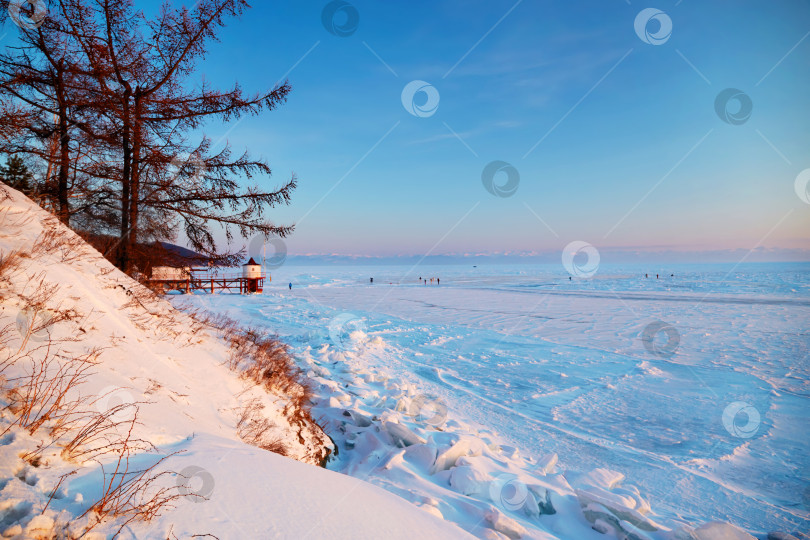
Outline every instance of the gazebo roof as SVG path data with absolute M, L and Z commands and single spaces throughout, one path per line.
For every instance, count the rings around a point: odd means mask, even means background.
M 251 257 L 248 262 L 243 265 L 244 266 L 259 266 L 259 264 L 255 262 L 253 258 Z

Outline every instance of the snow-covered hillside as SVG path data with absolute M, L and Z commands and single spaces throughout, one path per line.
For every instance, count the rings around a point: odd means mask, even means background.
M 284 538 L 329 537 L 359 538 L 466 537 L 465 531 L 377 487 L 317 466 L 331 444 L 313 421 L 291 412 L 290 390 L 282 394 L 241 375 L 242 367 L 235 367 L 233 345 L 204 323 L 178 311 L 114 268 L 95 250 L 20 193 L 0 185 L 0 383 L 0 534 L 14 538 L 177 538 Z M 244 438 L 283 452 L 287 457 L 244 443 Z

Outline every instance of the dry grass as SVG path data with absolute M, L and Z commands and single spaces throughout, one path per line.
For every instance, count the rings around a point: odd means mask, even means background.
M 165 301 L 153 291 L 147 287 L 138 283 L 134 283 L 131 287 L 127 288 L 122 287 L 130 298 L 127 304 L 123 305 L 123 309 L 140 308 L 150 314 L 165 311 Z
M 35 336 L 43 340 L 47 334 L 48 341 L 53 341 L 51 337 L 55 326 L 61 322 L 79 320 L 83 318 L 77 310 L 63 307 L 63 302 L 56 300 L 60 289 L 60 285 L 46 281 L 45 275 L 41 273 L 28 279 L 29 280 L 18 294 L 18 301 L 22 304 L 18 321 L 18 329 L 21 333 L 21 343 L 18 350 L 19 355 L 28 345 L 30 340 Z M 57 342 L 62 343 L 79 341 L 78 337 L 72 337 L 72 333 L 64 333 L 70 337 L 61 337 Z M 24 323 L 24 329 L 19 323 Z
M 94 409 L 95 402 L 77 391 L 93 373 L 100 352 L 97 348 L 82 354 L 64 352 L 65 345 L 78 343 L 82 338 L 73 324 L 81 325 L 85 318 L 74 309 L 65 308 L 59 297 L 59 286 L 46 281 L 44 273 L 27 276 L 27 282 L 14 290 L 12 281 L 32 254 L 39 258 L 45 255 L 59 263 L 72 264 L 89 251 L 79 238 L 62 227 L 54 217 L 43 222 L 44 229 L 28 253 L 23 250 L 0 254 L 0 294 L 5 303 L 7 291 L 20 310 L 22 320 L 0 327 L 0 386 L 8 402 L 8 409 L 14 416 L 11 423 L 33 434 L 39 431 L 48 434 L 40 445 L 22 456 L 28 463 L 40 466 L 44 450 L 54 447 L 60 448 L 62 458 L 70 462 L 102 461 L 103 495 L 79 517 L 89 519 L 86 533 L 104 521 L 113 520 L 120 525 L 116 537 L 133 521 L 149 522 L 182 497 L 195 496 L 182 494 L 175 482 L 164 481 L 177 474 L 160 467 L 173 453 L 144 466 L 145 454 L 156 450 L 152 444 L 133 435 L 138 422 L 138 403 L 125 403 L 101 412 Z M 284 412 L 292 426 L 297 427 L 299 442 L 314 445 L 310 459 L 324 461 L 329 452 L 325 445 L 326 436 L 311 417 L 309 403 L 312 393 L 306 378 L 290 356 L 286 345 L 226 318 L 215 320 L 196 320 L 192 325 L 190 338 L 214 328 L 231 348 L 227 364 L 246 379 L 288 399 Z M 123 308 L 137 326 L 176 339 L 178 327 L 188 322 L 144 286 L 117 283 L 130 298 Z M 287 456 L 289 449 L 275 433 L 277 427 L 265 416 L 261 402 L 249 402 L 238 414 L 237 433 L 244 441 L 269 451 Z M 12 211 L 3 206 L 0 210 L 0 236 L 17 236 L 32 219 L 29 213 Z M 71 472 L 60 477 L 42 511 L 46 509 Z M 13 377 L 2 377 L 13 366 Z
M 304 393 L 307 399 L 311 397 L 307 379 L 289 354 L 289 346 L 274 338 L 266 336 L 259 330 L 243 326 L 236 321 L 225 316 L 214 316 L 202 319 L 202 323 L 217 330 L 219 334 L 230 346 L 229 356 L 227 362 L 228 367 L 269 390 L 278 392 L 285 395 Z M 194 317 L 199 319 L 200 314 L 195 312 Z
M 72 419 L 71 425 L 67 431 L 69 439 L 62 444 L 61 455 L 65 460 L 75 462 L 84 462 L 98 459 L 107 454 L 116 454 L 120 451 L 123 444 L 129 445 L 130 450 L 151 451 L 157 450 L 152 444 L 145 440 L 129 438 L 124 442 L 120 435 L 122 429 L 128 430 L 136 422 L 139 403 L 122 403 L 101 412 L 87 412 Z M 104 399 L 103 395 L 97 399 Z
M 137 411 L 125 435 L 120 440 L 115 460 L 107 468 L 102 464 L 103 484 L 103 495 L 85 511 L 78 519 L 88 516 L 91 521 L 86 530 L 85 534 L 107 519 L 119 520 L 120 526 L 112 538 L 117 537 L 125 527 L 134 521 L 148 522 L 159 516 L 161 512 L 172 507 L 172 503 L 178 499 L 186 497 L 201 497 L 195 494 L 183 495 L 178 485 L 165 486 L 161 480 L 165 477 L 171 477 L 179 474 L 173 471 L 158 471 L 157 469 L 164 461 L 182 452 L 176 452 L 161 458 L 145 469 L 132 469 L 131 457 L 143 451 L 140 445 L 134 441 L 132 434 L 137 418 Z
M 53 341 L 49 340 L 46 344 L 38 348 L 44 350 L 44 354 L 36 361 L 31 355 L 16 359 L 20 363 L 27 362 L 28 366 L 23 368 L 24 374 L 6 379 L 7 396 L 10 402 L 8 408 L 16 416 L 16 420 L 5 430 L 8 431 L 12 426 L 18 425 L 33 435 L 45 422 L 51 422 L 56 430 L 64 426 L 87 400 L 76 394 L 75 389 L 85 381 L 92 373 L 91 368 L 96 365 L 97 351 L 91 351 L 81 357 L 66 357 L 52 353 Z
M 20 268 L 25 257 L 24 252 L 20 250 L 14 250 L 5 252 L 0 251 L 0 284 L 3 288 L 7 287 L 11 284 L 10 279 L 13 274 Z M 1 288 L 0 291 L 0 299 L 3 299 L 3 293 Z
M 53 310 L 48 307 L 54 304 L 60 286 L 47 283 L 43 275 L 29 279 L 15 299 L 20 307 L 15 322 L 0 328 L 0 349 L 7 354 L 0 361 L 0 373 L 3 377 L 0 387 L 9 401 L 8 408 L 16 416 L 16 420 L 5 431 L 9 430 L 13 425 L 18 425 L 32 434 L 48 421 L 56 427 L 68 420 L 82 404 L 82 398 L 75 396 L 74 390 L 91 375 L 90 369 L 96 362 L 101 349 L 92 349 L 81 355 L 70 356 L 60 352 L 64 344 L 80 340 L 72 335 L 59 339 L 53 338 L 53 331 L 56 324 L 81 318 L 79 313 L 72 309 L 63 309 L 59 303 Z M 12 365 L 16 368 L 14 377 L 5 377 L 5 373 Z M 10 345 L 16 339 L 20 339 L 15 351 Z
M 119 282 L 110 287 L 116 289 L 120 288 L 128 297 L 127 302 L 122 305 L 120 309 L 125 312 L 134 326 L 144 332 L 152 335 L 158 339 L 180 344 L 182 346 L 188 346 L 194 343 L 185 336 L 187 327 L 191 321 L 182 313 L 176 310 L 163 298 L 147 287 L 139 283 L 129 283 L 125 285 Z
M 271 392 L 284 396 L 288 400 L 283 412 L 292 427 L 296 427 L 299 441 L 302 445 L 306 444 L 305 432 L 309 432 L 316 447 L 308 458 L 324 464 L 331 452 L 326 446 L 327 437 L 323 430 L 311 416 L 311 401 L 313 394 L 309 381 L 290 355 L 288 346 L 277 339 L 266 336 L 258 330 L 243 326 L 235 320 L 223 315 L 211 315 L 198 311 L 189 313 L 198 324 L 191 332 L 195 335 L 205 329 L 214 328 L 221 338 L 229 344 L 230 348 L 227 366 L 249 380 Z M 249 404 L 243 411 L 250 408 Z
M 19 235 L 24 229 L 32 224 L 35 218 L 31 213 L 17 209 L 12 206 L 3 206 L 0 210 L 0 237 L 14 237 Z M 6 200 L 2 197 L 3 189 L 2 182 L 0 182 L 0 204 Z
M 59 285 L 47 282 L 44 272 L 34 275 L 27 271 L 21 284 L 17 282 L 26 259 L 48 257 L 59 263 L 73 264 L 91 251 L 78 236 L 63 228 L 54 217 L 41 220 L 44 230 L 29 251 L 0 252 L 0 297 L 6 309 L 4 315 L 9 317 L 8 307 L 13 306 L 12 321 L 0 326 L 0 392 L 12 417 L 0 429 L 4 434 L 12 428 L 43 433 L 43 441 L 35 448 L 21 453 L 20 457 L 32 466 L 42 466 L 44 450 L 54 447 L 61 448 L 61 457 L 68 461 L 85 463 L 92 460 L 102 463 L 103 494 L 80 518 L 89 517 L 88 526 L 81 536 L 105 520 L 115 520 L 120 526 L 114 537 L 133 521 L 151 521 L 178 498 L 197 495 L 182 495 L 174 482 L 162 481 L 176 475 L 174 471 L 158 470 L 162 463 L 175 454 L 160 457 L 148 466 L 137 468 L 133 466 L 155 448 L 152 444 L 133 436 L 137 422 L 139 403 L 126 403 L 101 411 L 95 410 L 98 400 L 82 395 L 80 388 L 93 374 L 101 350 L 96 348 L 79 354 L 84 317 L 74 309 L 65 308 L 59 297 Z M 3 205 L 0 209 L 0 237 L 18 237 L 37 218 L 30 213 Z M 155 318 L 147 307 L 154 299 L 146 289 L 139 286 L 131 287 L 130 300 L 126 307 Z M 59 477 L 42 511 L 46 510 L 62 485 L 74 470 Z M 0 203 L 8 193 L 0 186 Z
M 82 356 L 72 357 L 52 352 L 58 342 L 50 338 L 42 345 L 29 349 L 6 365 L 29 363 L 28 367 L 22 369 L 23 374 L 3 380 L 9 409 L 15 416 L 3 433 L 18 425 L 32 434 L 41 428 L 48 427 L 48 438 L 35 449 L 24 453 L 20 457 L 34 466 L 39 466 L 43 451 L 54 445 L 62 446 L 62 457 L 70 461 L 100 461 L 113 455 L 112 467 L 102 464 L 103 495 L 78 518 L 89 516 L 90 522 L 83 535 L 105 520 L 117 520 L 121 524 L 114 537 L 133 521 L 151 521 L 178 498 L 195 495 L 182 495 L 175 484 L 166 485 L 161 479 L 175 475 L 172 471 L 157 471 L 157 467 L 174 454 L 162 457 L 146 469 L 132 470 L 131 457 L 156 450 L 152 444 L 133 436 L 138 414 L 138 403 L 124 403 L 101 412 L 86 409 L 96 404 L 75 391 L 93 373 L 98 351 L 91 351 Z M 61 485 L 74 471 L 60 477 L 42 511 L 46 510 Z M 7 340 L 0 335 L 0 347 L 6 348 Z
M 256 399 L 248 402 L 243 408 L 239 410 L 239 419 L 237 423 L 237 433 L 240 438 L 247 443 L 265 450 L 285 456 L 289 456 L 289 450 L 280 437 L 270 435 L 276 426 L 266 418 L 263 413 L 264 407 L 260 400 Z
M 65 228 L 58 226 L 58 219 L 53 221 L 44 223 L 45 227 L 43 231 L 36 240 L 31 250 L 31 255 L 37 258 L 47 255 L 53 255 L 57 256 L 57 260 L 62 263 L 71 263 L 89 255 L 89 252 L 84 241 L 80 236 Z
M 76 474 L 79 470 L 73 470 L 69 472 L 61 475 L 56 485 L 52 489 L 49 494 L 48 500 L 46 504 L 40 514 L 44 514 L 53 499 L 56 495 L 65 479 L 71 476 Z
M 5 380 L 4 377 L 5 371 L 17 360 L 17 354 L 13 352 L 9 345 L 13 338 L 12 337 L 16 331 L 14 323 L 9 323 L 0 327 L 0 354 L 3 354 L 0 357 L 0 386 L 4 385 Z

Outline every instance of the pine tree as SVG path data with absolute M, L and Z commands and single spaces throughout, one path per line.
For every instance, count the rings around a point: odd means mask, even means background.
M 226 22 L 243 14 L 249 6 L 247 0 L 198 0 L 191 9 L 167 3 L 150 19 L 129 0 L 62 0 L 52 3 L 48 16 L 38 27 L 20 29 L 20 44 L 0 51 L 0 148 L 33 154 L 49 164 L 43 185 L 53 186 L 54 206 L 62 222 L 83 226 L 94 222 L 104 230 L 117 229 L 114 260 L 121 270 L 129 271 L 136 245 L 169 237 L 181 227 L 192 249 L 215 259 L 234 262 L 239 254 L 222 252 L 214 241 L 214 230 L 222 228 L 229 243 L 236 232 L 245 239 L 255 235 L 286 237 L 294 228 L 267 220 L 265 211 L 279 204 L 288 204 L 297 181 L 294 175 L 273 189 L 258 185 L 256 179 L 272 175 L 268 164 L 245 153 L 234 155 L 228 145 L 218 150 L 207 137 L 191 140 L 212 119 L 230 120 L 274 109 L 285 102 L 291 86 L 285 81 L 259 93 L 244 92 L 238 84 L 221 91 L 189 80 Z M 0 0 L 0 21 L 10 0 Z M 3 142 L 4 134 L 11 134 L 12 142 Z
M 9 186 L 29 196 L 33 193 L 33 176 L 22 158 L 18 156 L 10 156 L 7 160 L 5 166 L 0 165 L 0 180 Z

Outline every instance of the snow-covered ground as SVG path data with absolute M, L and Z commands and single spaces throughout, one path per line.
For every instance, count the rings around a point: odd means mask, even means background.
M 787 532 L 806 540 L 810 502 L 808 456 L 808 317 L 810 302 L 808 265 L 656 268 L 662 279 L 640 277 L 644 269 L 601 268 L 594 280 L 569 280 L 557 268 L 420 268 L 408 276 L 406 268 L 280 268 L 264 295 L 195 295 L 156 299 L 18 192 L 8 191 L 9 199 L 0 198 L 0 258 L 16 261 L 0 273 L 0 534 L 8 538 L 176 538 L 467 538 L 711 540 L 765 538 L 768 533 Z M 174 309 L 172 305 L 226 314 L 285 339 L 315 384 L 313 413 L 340 450 L 325 470 L 315 466 L 320 429 L 290 423 L 288 394 L 257 385 L 227 366 L 233 350 L 217 333 Z M 83 535 L 107 486 L 118 455 L 131 473 L 157 464 L 135 498 Z M 244 411 L 255 406 L 268 423 L 268 435 L 283 443 L 293 460 L 245 443 L 238 427 Z M 159 490 L 176 498 L 149 522 L 126 520 Z M 52 414 L 36 408 L 23 420 L 27 398 L 50 407 L 60 397 Z M 71 449 L 70 440 L 96 425 L 96 436 Z M 416 283 L 419 271 L 442 279 L 441 286 Z M 79 369 L 74 385 L 61 396 L 63 378 Z M 33 398 L 26 388 L 51 391 Z
M 810 264 L 646 267 L 601 267 L 592 280 L 570 280 L 561 267 L 306 267 L 284 266 L 272 272 L 274 280 L 262 296 L 206 295 L 171 297 L 175 305 L 201 307 L 246 321 L 293 344 L 295 355 L 320 384 L 315 416 L 323 420 L 341 452 L 328 467 L 381 486 L 483 538 L 495 529 L 514 537 L 605 538 L 592 528 L 634 538 L 688 538 L 685 531 L 711 521 L 729 522 L 763 539 L 768 532 L 807 532 L 810 528 L 810 338 Z M 441 277 L 441 285 L 419 283 L 418 278 Z M 709 539 L 710 526 L 694 535 Z
M 98 540 L 110 538 L 167 539 L 209 538 L 230 539 L 277 538 L 470 538 L 462 529 L 378 487 L 314 465 L 320 431 L 315 424 L 293 425 L 286 411 L 290 396 L 253 383 L 228 367 L 229 344 L 164 301 L 150 296 L 144 288 L 114 268 L 97 252 L 22 195 L 0 184 L 0 536 L 15 539 L 71 539 Z M 257 414 L 269 422 L 267 433 L 284 444 L 291 459 L 244 443 L 237 428 L 244 409 L 258 406 Z M 129 519 L 162 495 L 170 503 L 148 522 Z M 93 509 L 117 509 L 93 527 Z M 138 483 L 138 472 L 154 467 L 142 478 L 151 484 Z M 83 436 L 83 442 L 71 449 L 71 442 Z M 106 490 L 108 505 L 98 506 Z M 24 419 L 25 403 L 34 404 Z

